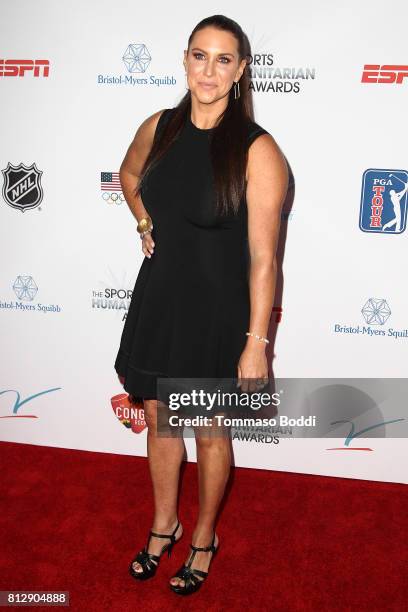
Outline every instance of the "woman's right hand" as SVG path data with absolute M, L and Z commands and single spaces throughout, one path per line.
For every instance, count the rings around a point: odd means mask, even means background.
M 151 256 L 154 252 L 154 248 L 155 244 L 151 235 L 151 231 L 150 233 L 145 234 L 142 239 L 142 250 L 145 255 L 149 258 L 151 258 Z

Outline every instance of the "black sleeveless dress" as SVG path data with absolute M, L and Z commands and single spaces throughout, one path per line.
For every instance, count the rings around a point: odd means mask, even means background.
M 153 221 L 152 239 L 156 242 L 152 258 L 145 257 L 138 273 L 114 366 L 116 373 L 124 378 L 124 389 L 135 398 L 156 398 L 156 383 L 158 377 L 208 378 L 237 377 L 237 365 L 247 340 L 245 332 L 249 330 L 250 304 L 248 277 L 249 256 L 247 234 L 247 210 L 244 196 L 237 216 L 217 217 L 213 215 L 213 193 L 212 170 L 209 152 L 209 135 L 212 129 L 201 129 L 192 124 L 190 113 L 178 138 L 149 174 L 141 192 L 143 203 Z M 251 121 L 248 128 L 248 147 L 259 135 L 269 133 L 256 123 Z M 175 109 L 165 109 L 161 115 L 155 133 L 156 138 Z

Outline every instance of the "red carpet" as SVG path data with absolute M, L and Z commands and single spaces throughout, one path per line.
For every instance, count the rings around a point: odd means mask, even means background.
M 407 487 L 403 485 L 238 468 L 233 469 L 224 507 L 217 528 L 221 547 L 210 569 L 210 576 L 199 592 L 187 598 L 179 597 L 168 589 L 167 580 L 186 557 L 197 504 L 197 473 L 195 464 L 184 464 L 179 516 L 186 531 L 169 560 L 164 554 L 155 578 L 143 583 L 136 582 L 128 573 L 130 558 L 144 545 L 152 519 L 150 483 L 147 460 L 143 458 L 1 442 L 1 543 L 0 590 L 64 590 L 70 592 L 71 610 L 122 612 L 140 610 L 242 610 L 323 611 L 368 610 L 402 611 L 407 609 L 406 571 L 408 566 L 407 543 Z

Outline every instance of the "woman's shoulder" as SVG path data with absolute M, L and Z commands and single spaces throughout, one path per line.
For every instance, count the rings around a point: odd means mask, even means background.
M 170 108 L 165 108 L 160 110 L 155 113 L 156 117 L 158 114 L 159 118 L 159 122 L 161 122 L 161 123 L 167 119 L 169 119 L 174 111 L 176 110 L 176 107 L 172 107 Z
M 139 126 L 137 134 L 142 138 L 147 141 L 153 142 L 160 134 L 171 115 L 174 108 L 165 108 L 155 112 L 144 119 L 144 120 Z
M 159 111 L 153 115 L 157 118 L 155 129 L 155 141 L 159 137 L 163 130 L 166 125 L 170 119 L 176 107 L 170 108 L 164 108 Z
M 267 134 L 269 138 L 263 140 L 258 146 L 254 147 L 249 151 L 248 160 L 248 167 L 254 169 L 255 173 L 265 164 L 269 167 L 274 174 L 275 179 L 283 181 L 283 183 L 288 181 L 288 165 L 285 157 L 274 137 L 267 129 L 255 121 L 251 121 L 248 127 L 248 133 L 249 147 L 259 136 Z
M 160 114 L 158 122 L 158 124 L 163 125 L 168 122 L 168 121 L 176 110 L 177 107 L 173 107 L 169 108 L 165 108 L 159 111 L 155 114 Z
M 266 134 L 271 135 L 270 132 L 257 122 L 250 119 L 247 126 L 248 142 L 248 147 L 260 136 Z

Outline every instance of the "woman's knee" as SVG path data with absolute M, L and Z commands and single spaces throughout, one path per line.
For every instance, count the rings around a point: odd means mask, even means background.
M 199 449 L 213 451 L 220 450 L 224 450 L 229 444 L 229 436 L 227 431 L 218 429 L 216 432 L 214 429 L 207 430 L 204 428 L 195 432 L 196 444 Z
M 144 399 L 143 403 L 144 405 L 144 418 L 149 431 L 156 431 L 157 427 L 157 400 L 153 399 Z

